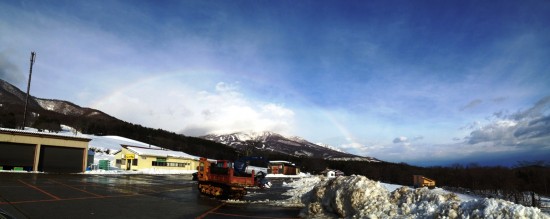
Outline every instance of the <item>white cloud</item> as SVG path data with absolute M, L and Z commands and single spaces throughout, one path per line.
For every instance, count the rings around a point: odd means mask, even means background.
M 473 145 L 481 143 L 494 145 L 498 147 L 529 147 L 538 148 L 550 146 L 550 144 L 539 141 L 542 138 L 550 138 L 550 110 L 550 97 L 545 97 L 539 101 L 531 108 L 509 115 L 499 112 L 497 116 L 487 124 L 471 132 L 467 138 L 469 144 L 473 144 Z
M 365 146 L 362 151 L 356 150 L 360 155 L 370 156 L 389 161 L 400 161 L 420 165 L 449 165 L 453 163 L 464 163 L 475 162 L 487 165 L 514 165 L 517 161 L 528 160 L 543 160 L 547 161 L 550 154 L 550 97 L 545 97 L 531 107 L 512 114 L 501 112 L 485 121 L 485 124 L 479 121 L 473 122 L 462 129 L 473 130 L 464 138 L 454 138 L 452 143 L 424 143 L 421 136 L 412 138 L 404 136 L 394 138 L 391 144 L 374 144 L 370 146 Z
M 160 128 L 195 136 L 211 133 L 229 133 L 241 131 L 271 131 L 283 134 L 290 134 L 295 112 L 279 104 L 258 102 L 247 98 L 244 94 L 240 92 L 237 84 L 228 84 L 221 82 L 216 85 L 214 92 L 196 90 L 184 84 L 163 80 L 143 84 L 116 94 L 105 100 L 98 103 L 98 107 L 106 112 L 124 120 L 156 128 Z
M 367 147 L 359 143 L 350 143 L 346 144 L 343 144 L 337 147 L 344 150 L 345 151 L 364 152 L 367 150 Z

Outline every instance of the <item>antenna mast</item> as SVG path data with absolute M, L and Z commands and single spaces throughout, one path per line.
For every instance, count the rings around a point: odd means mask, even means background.
M 33 65 L 35 61 L 36 54 L 33 50 L 31 53 L 30 64 L 29 76 L 27 90 L 26 100 L 24 110 L 23 120 L 23 124 L 21 128 L 23 130 L 25 129 L 27 112 L 28 102 L 30 91 L 31 79 L 32 75 L 32 71 Z

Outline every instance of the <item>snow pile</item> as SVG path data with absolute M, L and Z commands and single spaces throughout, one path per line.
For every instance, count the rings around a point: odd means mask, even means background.
M 316 176 L 314 177 L 309 177 L 287 183 L 283 182 L 283 186 L 292 187 L 282 195 L 292 196 L 287 200 L 276 203 L 278 205 L 290 207 L 301 207 L 303 206 L 301 198 L 302 196 L 313 189 L 316 185 L 322 185 L 327 182 L 328 179 L 323 177 Z
M 427 188 L 411 189 L 407 187 L 402 187 L 397 189 L 390 194 L 390 202 L 396 205 L 397 209 L 399 215 L 405 215 L 419 217 L 427 217 L 446 216 L 450 218 L 457 218 L 458 203 L 461 201 L 455 193 L 442 194 L 434 193 Z
M 461 217 L 466 218 L 530 218 L 534 219 L 543 218 L 550 219 L 550 216 L 542 213 L 540 209 L 532 207 L 527 207 L 513 203 L 508 201 L 497 199 L 480 199 L 478 200 L 474 200 L 461 203 L 458 208 L 458 212 Z
M 333 178 L 324 183 L 316 185 L 311 191 L 305 194 L 302 198 L 305 208 L 301 211 L 301 216 L 312 217 L 341 217 L 345 218 L 354 217 L 366 217 L 370 218 L 387 217 L 392 217 L 396 215 L 396 210 L 390 201 L 389 196 L 389 192 L 378 182 L 370 180 L 363 176 L 352 176 L 350 177 L 341 177 Z
M 507 201 L 495 199 L 477 199 L 461 202 L 460 198 L 454 193 L 444 194 L 432 191 L 426 188 L 412 189 L 405 187 L 401 187 L 390 193 L 383 185 L 376 181 L 370 180 L 363 176 L 351 176 L 329 179 L 318 177 L 307 178 L 287 184 L 295 188 L 287 192 L 294 197 L 286 201 L 296 204 L 299 198 L 305 206 L 301 213 L 301 217 L 328 218 L 420 218 L 550 218 L 537 208 L 521 206 Z M 316 185 L 312 186 L 315 181 Z

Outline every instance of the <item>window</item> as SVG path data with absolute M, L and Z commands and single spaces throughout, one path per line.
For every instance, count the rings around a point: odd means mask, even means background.
M 152 166 L 167 166 L 167 163 L 165 162 L 152 161 Z
M 184 163 L 174 162 L 166 162 L 152 161 L 152 166 L 159 166 L 176 167 L 185 167 L 191 164 L 188 162 Z
M 132 164 L 133 166 L 137 166 L 138 164 L 138 159 L 133 159 Z

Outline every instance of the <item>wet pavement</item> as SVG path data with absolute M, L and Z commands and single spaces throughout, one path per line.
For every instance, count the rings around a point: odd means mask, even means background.
M 300 209 L 294 208 L 288 208 L 278 207 L 256 204 L 237 204 L 223 203 L 218 206 L 210 211 L 205 213 L 197 218 L 216 219 L 221 218 L 219 219 L 233 218 L 237 219 L 241 218 L 268 218 L 272 219 L 295 218 L 299 218 L 298 215 Z
M 165 218 L 298 218 L 300 209 L 292 208 L 269 206 L 259 203 L 227 203 L 200 195 L 196 187 L 196 182 L 191 180 L 190 175 L 98 175 L 76 174 L 45 174 L 23 173 L 0 173 L 0 210 L 16 218 Z M 248 202 L 262 200 L 281 200 L 289 198 L 281 195 L 287 188 L 282 187 L 282 180 L 273 180 L 274 188 L 267 190 L 251 189 L 244 200 Z

